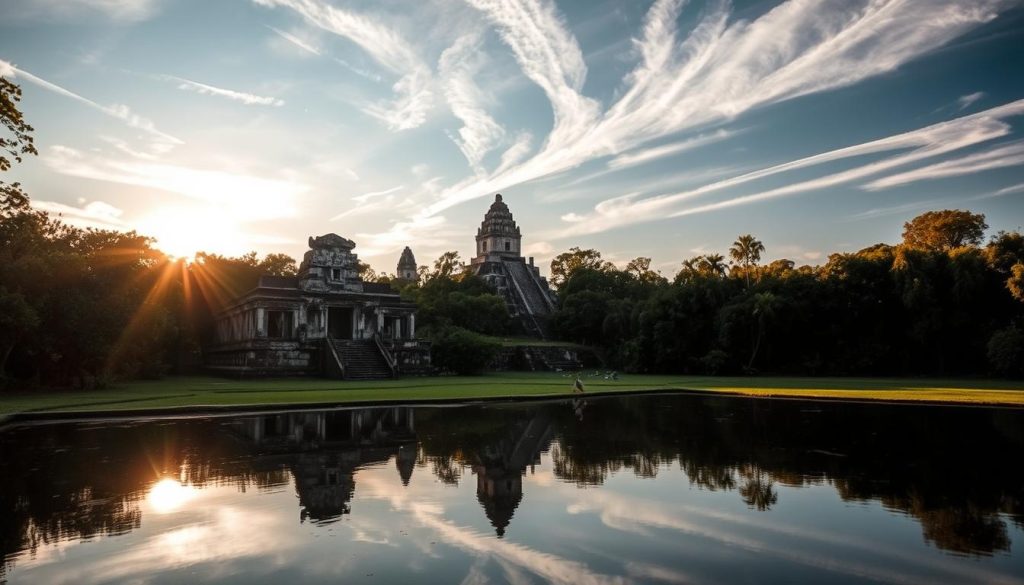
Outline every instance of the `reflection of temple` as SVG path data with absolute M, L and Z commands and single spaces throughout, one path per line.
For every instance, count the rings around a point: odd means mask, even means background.
M 477 496 L 498 537 L 502 537 L 512 517 L 522 498 L 522 477 L 527 467 L 540 463 L 540 454 L 548 449 L 553 433 L 552 423 L 547 416 L 539 413 L 531 418 L 517 421 L 501 439 L 478 448 L 475 452 L 473 469 L 477 477 Z
M 279 414 L 243 419 L 236 423 L 235 429 L 260 455 L 288 455 L 287 465 L 291 469 L 302 508 L 301 518 L 321 522 L 330 521 L 350 512 L 349 503 L 354 492 L 354 471 L 362 465 L 385 462 L 394 455 L 403 486 L 408 484 L 416 461 L 416 443 L 412 409 L 407 407 L 385 408 Z

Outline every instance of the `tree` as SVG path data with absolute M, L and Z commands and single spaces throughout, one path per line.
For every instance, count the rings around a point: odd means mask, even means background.
M 0 286 L 0 382 L 3 379 L 7 361 L 16 344 L 26 335 L 38 327 L 39 321 L 37 313 L 21 294 L 8 292 L 4 287 Z
M 431 278 L 451 278 L 455 277 L 461 273 L 463 269 L 463 265 L 457 251 L 447 251 L 440 256 L 434 263 L 433 271 L 430 275 Z
M 1024 302 L 1024 263 L 1019 262 L 1011 267 L 1011 275 L 1007 280 L 1006 285 L 1012 296 L 1019 301 Z
M 761 254 L 765 249 L 764 244 L 749 234 L 738 236 L 738 238 L 729 251 L 731 258 L 742 265 L 748 288 L 750 283 L 750 270 L 752 266 L 756 266 L 760 260 Z
M 648 283 L 664 282 L 664 278 L 656 271 L 650 269 L 651 258 L 647 257 L 637 257 L 630 261 L 626 266 L 625 271 L 635 277 L 639 282 Z
M 997 374 L 1008 377 L 1021 377 L 1024 373 L 1024 331 L 1014 325 L 994 332 L 987 345 L 987 355 L 990 365 Z
M 284 253 L 269 253 L 257 265 L 262 274 L 273 276 L 291 277 L 297 275 L 298 269 L 296 260 Z
M 0 77 L 0 124 L 13 136 L 9 137 L 0 134 L 0 171 L 8 171 L 11 166 L 11 159 L 20 163 L 23 155 L 37 154 L 31 134 L 33 128 L 24 121 L 23 116 L 17 106 L 21 99 L 22 93 L 21 88 L 14 83 Z
M 905 246 L 936 251 L 948 251 L 958 247 L 979 245 L 988 226 L 985 222 L 985 215 L 962 210 L 943 210 L 926 212 L 905 223 L 903 237 Z
M 609 262 L 603 261 L 600 253 L 593 249 L 582 249 L 573 246 L 569 251 L 558 255 L 551 261 L 551 281 L 554 286 L 560 287 L 577 271 L 581 269 L 604 270 L 611 270 L 615 267 Z
M 720 277 L 725 275 L 726 268 L 723 255 L 715 253 L 701 256 L 698 264 L 700 273 L 706 276 Z

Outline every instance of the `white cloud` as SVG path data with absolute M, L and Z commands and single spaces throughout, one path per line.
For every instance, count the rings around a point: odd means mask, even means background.
M 876 180 L 862 187 L 867 190 L 873 191 L 900 186 L 915 182 L 926 180 L 932 180 L 976 173 L 993 169 L 1024 165 L 1024 142 L 1016 142 L 1011 144 L 958 158 L 937 163 L 901 173 L 888 176 Z
M 49 201 L 35 200 L 31 202 L 34 208 L 52 215 L 58 215 L 60 220 L 75 227 L 114 230 L 122 230 L 127 228 L 121 217 L 124 211 L 103 201 L 95 201 L 89 202 L 80 207 L 73 206 L 57 202 Z
M 992 196 L 996 197 L 1005 195 L 1009 194 L 1018 193 L 1024 192 L 1024 182 L 1019 184 L 1013 185 L 1008 187 L 999 189 L 992 194 Z
M 635 150 L 619 155 L 607 162 L 610 169 L 619 169 L 644 164 L 662 158 L 672 156 L 732 137 L 736 132 L 722 129 L 712 133 L 706 134 L 678 142 L 649 148 Z
M 268 25 L 268 29 L 275 33 L 274 42 L 271 43 L 271 47 L 279 50 L 283 47 L 288 47 L 293 53 L 295 48 L 299 49 L 299 54 L 326 57 L 359 75 L 377 82 L 381 81 L 380 76 L 357 67 L 344 60 L 328 55 L 313 39 L 284 31 Z
M 473 78 L 485 63 L 485 59 L 481 50 L 482 40 L 479 34 L 473 33 L 462 36 L 450 47 L 443 52 L 439 61 L 439 72 L 445 97 L 453 113 L 464 125 L 458 130 L 458 137 L 451 137 L 474 170 L 482 175 L 481 161 L 486 154 L 498 145 L 504 137 L 504 129 L 482 107 L 485 97 Z
M 253 0 L 258 4 L 271 7 L 282 6 L 292 9 L 304 18 L 307 22 L 324 30 L 346 38 L 358 45 L 379 64 L 401 77 L 391 88 L 396 96 L 392 101 L 365 105 L 363 111 L 383 121 L 393 130 L 411 129 L 422 125 L 434 103 L 432 74 L 413 48 L 394 31 L 364 16 L 329 5 L 319 0 Z
M 56 172 L 66 175 L 162 190 L 180 194 L 207 204 L 223 213 L 227 221 L 253 221 L 293 216 L 297 214 L 295 199 L 309 189 L 305 184 L 224 171 L 203 169 L 135 160 L 122 160 L 91 155 L 60 145 L 53 145 L 43 158 L 44 163 Z
M 283 31 L 271 26 L 266 27 L 274 32 L 278 38 L 285 40 L 291 46 L 299 48 L 303 52 L 318 56 L 323 56 L 323 52 L 310 40 L 301 38 L 295 34 Z
M 221 97 L 240 102 L 246 105 L 282 106 L 286 103 L 281 99 L 221 88 L 183 78 L 167 75 L 164 78 L 178 83 L 178 89 L 195 92 L 204 95 L 209 95 Z
M 572 224 L 557 237 L 600 232 L 631 224 L 712 211 L 849 183 L 905 165 L 1005 136 L 1012 130 L 1003 119 L 1024 114 L 1024 99 L 1006 105 L 912 131 L 788 162 L 705 185 L 695 189 L 643 199 L 636 193 L 607 199 L 597 204 L 592 212 L 584 216 L 573 214 Z M 907 149 L 913 149 L 908 152 L 821 177 L 797 182 L 773 189 L 697 206 L 680 208 L 680 205 L 696 198 L 771 176 L 841 160 Z
M 513 185 L 570 169 L 595 158 L 618 154 L 663 136 L 729 119 L 758 106 L 845 86 L 895 69 L 992 18 L 1005 1 L 985 0 L 967 5 L 952 1 L 920 0 L 830 3 L 790 0 L 752 21 L 732 19 L 727 3 L 709 7 L 686 37 L 680 40 L 677 24 L 683 3 L 679 0 L 658 0 L 649 11 L 640 38 L 634 42 L 640 61 L 627 78 L 620 98 L 602 113 L 594 101 L 580 94 L 586 71 L 578 46 L 551 4 L 540 0 L 506 3 L 489 0 L 468 0 L 495 25 L 527 77 L 545 91 L 554 112 L 554 125 L 543 147 L 533 157 L 478 180 L 456 184 L 423 212 L 427 215 Z
M 365 193 L 351 198 L 352 200 L 360 203 L 364 203 L 370 199 L 390 194 L 401 190 L 406 186 L 402 185 L 400 185 L 384 190 Z
M 960 110 L 966 109 L 982 98 L 986 95 L 984 92 L 979 91 L 959 97 L 957 101 Z
M 184 144 L 181 140 L 157 129 L 153 122 L 133 112 L 127 105 L 119 104 L 104 106 L 71 91 L 36 76 L 4 60 L 0 60 L 0 71 L 4 76 L 27 81 L 45 89 L 84 104 L 109 116 L 119 119 L 129 126 L 146 132 L 155 138 L 161 146 L 156 148 L 169 149 L 176 145 Z

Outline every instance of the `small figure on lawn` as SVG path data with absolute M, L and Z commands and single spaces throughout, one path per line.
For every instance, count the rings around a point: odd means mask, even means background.
M 573 388 L 573 392 L 581 392 L 579 393 L 585 392 L 584 386 L 579 376 L 577 375 L 574 381 Z

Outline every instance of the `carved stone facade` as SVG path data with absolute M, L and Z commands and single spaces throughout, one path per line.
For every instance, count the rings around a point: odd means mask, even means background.
M 495 289 L 505 300 L 511 315 L 518 320 L 526 334 L 542 339 L 548 338 L 548 320 L 555 307 L 555 298 L 546 279 L 542 277 L 532 258 L 527 259 L 521 256 L 521 232 L 502 196 L 498 193 L 486 214 L 476 236 L 476 256 L 471 260 L 470 269 Z
M 424 373 L 430 370 L 429 343 L 416 339 L 416 304 L 401 299 L 399 293 L 386 284 L 363 282 L 357 271 L 358 257 L 353 251 L 355 243 L 334 233 L 309 239 L 310 249 L 305 253 L 297 278 L 262 276 L 256 287 L 236 300 L 217 316 L 216 341 L 205 351 L 207 364 L 212 369 L 228 372 L 259 374 L 324 374 L 352 378 L 388 377 L 402 373 Z

